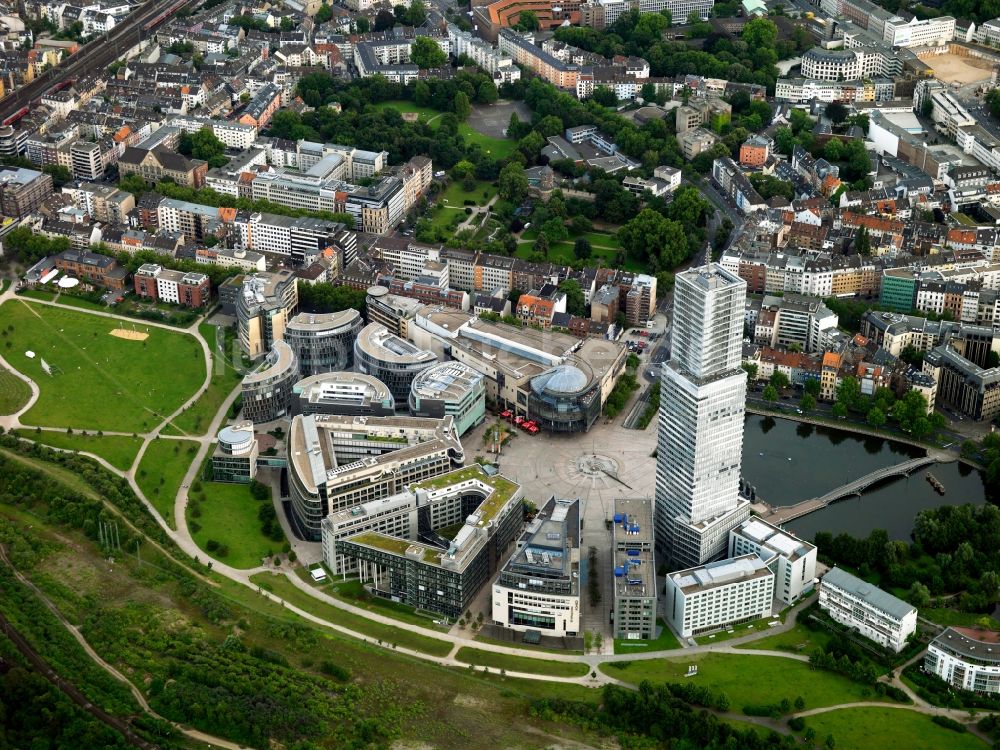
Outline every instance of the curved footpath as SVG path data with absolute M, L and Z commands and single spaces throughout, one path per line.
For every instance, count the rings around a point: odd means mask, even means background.
M 202 395 L 210 383 L 215 354 L 197 329 L 201 319 L 185 329 L 149 323 L 173 331 L 185 331 L 200 341 L 206 360 L 206 378 L 201 388 L 177 410 L 166 417 L 155 429 L 144 435 L 143 443 L 131 468 L 126 471 L 116 469 L 99 457 L 81 450 L 114 474 L 127 479 L 134 492 L 164 531 L 183 552 L 199 563 L 210 563 L 212 571 L 244 586 L 314 624 L 373 645 L 381 645 L 378 640 L 310 613 L 259 587 L 249 577 L 264 572 L 285 576 L 297 589 L 321 602 L 360 617 L 452 644 L 448 655 L 440 657 L 401 647 L 394 647 L 391 651 L 444 666 L 468 669 L 470 664 L 454 658 L 461 647 L 470 647 L 508 655 L 544 661 L 583 663 L 589 666 L 591 673 L 580 677 L 561 677 L 505 670 L 507 676 L 522 679 L 579 684 L 590 688 L 612 683 L 628 687 L 633 685 L 604 674 L 596 668 L 602 663 L 684 657 L 704 653 L 723 653 L 784 658 L 801 662 L 809 660 L 806 656 L 779 651 L 739 649 L 739 645 L 791 629 L 795 624 L 798 613 L 811 599 L 799 603 L 781 625 L 719 644 L 709 644 L 686 648 L 608 656 L 598 654 L 580 655 L 560 654 L 485 643 L 463 636 L 428 629 L 360 608 L 315 589 L 290 571 L 260 566 L 250 569 L 237 569 L 211 557 L 194 542 L 187 525 L 188 488 L 193 482 L 239 390 L 235 388 L 220 407 L 203 435 L 185 437 L 199 443 L 199 448 L 183 480 L 174 505 L 175 531 L 163 519 L 135 481 L 135 472 L 148 445 L 168 424 Z M 967 711 L 934 707 L 914 694 L 894 676 L 891 681 L 905 691 L 913 701 L 913 705 L 870 702 L 842 704 L 800 712 L 791 716 L 806 716 L 847 708 L 872 706 L 908 709 L 932 716 L 946 716 L 967 725 L 970 717 Z M 0 426 L 22 427 L 19 418 L 37 398 L 37 385 L 21 374 L 16 373 L 33 387 L 33 400 L 11 417 L 0 417 Z M 120 320 L 121 316 L 62 305 L 56 302 L 32 300 L 32 302 Z M 0 296 L 0 304 L 13 296 L 12 287 Z M 501 669 L 484 667 L 482 671 L 499 673 Z M 737 720 L 748 721 L 747 717 L 733 716 Z

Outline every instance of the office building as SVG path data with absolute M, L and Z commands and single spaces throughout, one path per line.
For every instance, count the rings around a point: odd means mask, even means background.
M 442 420 L 410 417 L 359 417 L 332 415 L 294 416 L 289 429 L 288 450 L 288 475 L 293 527 L 300 538 L 316 541 L 320 539 L 322 519 L 330 513 L 397 494 L 413 483 L 432 478 L 461 466 L 464 461 L 464 452 L 452 418 L 447 417 Z
M 419 372 L 412 382 L 409 398 L 409 411 L 414 416 L 439 418 L 449 415 L 454 417 L 458 434 L 462 435 L 486 418 L 484 376 L 461 362 L 450 361 L 440 363 Z
M 774 574 L 757 554 L 749 554 L 671 573 L 667 576 L 665 593 L 667 620 L 678 635 L 687 638 L 770 616 L 772 612 Z
M 395 412 L 395 403 L 391 393 L 386 385 L 374 377 L 351 371 L 321 373 L 304 378 L 293 386 L 293 410 L 297 415 L 326 414 L 350 416 L 393 416 Z
M 351 559 L 346 565 L 356 565 L 362 582 L 369 585 L 376 594 L 421 609 L 440 613 L 451 619 L 459 618 L 481 589 L 497 571 L 506 552 L 523 527 L 524 513 L 521 486 L 496 473 L 489 473 L 476 464 L 413 485 L 410 489 L 419 504 L 428 506 L 427 530 L 442 528 L 444 518 L 454 518 L 463 523 L 453 540 L 429 538 L 425 541 L 398 538 L 378 531 L 366 531 L 335 541 L 335 554 Z
M 503 567 L 492 588 L 492 620 L 494 624 L 521 631 L 533 630 L 548 636 L 576 636 L 580 631 L 580 500 L 558 499 L 552 496 L 524 531 L 513 555 Z
M 990 421 L 1000 414 L 1000 367 L 983 368 L 969 359 L 947 343 L 934 349 L 924 355 L 923 372 L 932 377 L 937 384 L 936 396 L 939 403 L 945 404 L 977 421 Z
M 656 468 L 656 545 L 675 563 L 692 567 L 720 557 L 726 550 L 730 530 L 749 517 L 749 503 L 739 495 L 746 384 L 746 372 L 740 367 L 746 282 L 715 263 L 676 274 L 671 359 L 663 368 Z
M 911 605 L 873 585 L 853 575 L 835 567 L 823 576 L 820 586 L 819 606 L 836 621 L 856 631 L 865 637 L 897 653 L 903 650 L 909 637 L 915 633 L 917 621 L 917 610 Z
M 765 562 L 775 575 L 774 597 L 791 606 L 814 589 L 817 551 L 815 546 L 758 518 L 749 518 L 730 532 L 728 557 L 733 558 L 755 553 Z
M 614 504 L 613 529 L 613 593 L 612 622 L 615 639 L 654 640 L 657 636 L 657 592 L 655 554 L 655 539 L 653 521 L 654 502 L 651 497 L 639 498 L 616 498 Z M 596 575 L 598 571 L 588 571 L 588 575 Z
M 924 671 L 936 675 L 954 689 L 989 695 L 1000 693 L 1000 643 L 995 632 L 969 628 L 949 627 L 935 637 L 928 647 L 923 663 Z
M 325 314 L 311 313 L 300 313 L 288 320 L 284 333 L 284 339 L 296 354 L 300 373 L 303 377 L 318 374 L 352 369 L 354 362 L 354 342 L 363 325 L 360 313 L 354 309 L 348 309 L 343 311 Z
M 212 458 L 212 481 L 219 482 L 248 483 L 256 476 L 258 453 L 258 445 L 251 421 L 241 421 L 231 426 L 225 427 L 218 433 L 218 440 Z
M 295 314 L 298 306 L 298 294 L 296 280 L 291 271 L 284 269 L 274 273 L 260 273 L 244 276 L 235 297 L 234 303 L 237 320 L 237 329 L 242 349 L 252 359 L 256 359 L 268 352 L 275 341 L 283 340 L 285 328 L 289 319 Z M 220 300 L 223 294 L 220 286 Z
M 298 378 L 298 369 L 295 354 L 286 342 L 278 340 L 272 343 L 271 351 L 257 367 L 246 375 L 242 382 L 242 408 L 244 417 L 256 424 L 272 421 L 290 414 L 292 387 Z
M 413 382 L 419 373 L 435 365 L 438 361 L 434 353 L 422 349 L 392 333 L 383 324 L 371 323 L 361 330 L 356 339 L 354 346 L 355 366 L 358 372 L 374 376 L 388 386 L 397 405 L 407 404 Z
M 0 212 L 5 216 L 19 218 L 31 213 L 37 209 L 53 191 L 52 177 L 45 173 L 26 168 L 4 167 L 0 169 Z

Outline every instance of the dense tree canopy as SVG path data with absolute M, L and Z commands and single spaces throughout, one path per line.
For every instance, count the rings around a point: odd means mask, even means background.
M 438 44 L 432 38 L 425 36 L 418 36 L 414 41 L 411 47 L 410 54 L 410 62 L 422 69 L 438 68 L 444 65 L 447 61 L 447 56 Z

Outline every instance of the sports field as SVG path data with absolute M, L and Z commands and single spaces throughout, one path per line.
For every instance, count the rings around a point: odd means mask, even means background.
M 206 368 L 201 348 L 193 337 L 135 322 L 134 327 L 137 332 L 149 334 L 145 340 L 130 340 L 111 334 L 117 328 L 133 329 L 133 324 L 82 312 L 12 300 L 0 307 L 0 316 L 7 328 L 5 357 L 11 365 L 34 380 L 40 388 L 39 400 L 21 418 L 23 424 L 81 429 L 147 433 L 194 393 L 204 380 Z M 53 374 L 45 374 L 43 360 Z

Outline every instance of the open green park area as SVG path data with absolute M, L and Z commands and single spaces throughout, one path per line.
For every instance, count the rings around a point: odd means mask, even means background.
M 573 233 L 572 228 L 567 227 L 570 236 L 567 240 L 551 243 L 545 259 L 555 263 L 575 266 L 590 265 L 600 265 L 606 267 L 616 267 L 616 257 L 621 250 L 620 242 L 614 233 L 594 231 L 581 234 Z M 534 244 L 538 237 L 537 228 L 532 227 L 521 234 L 515 256 L 527 260 L 538 260 L 538 252 L 534 250 Z M 579 237 L 586 237 L 591 242 L 591 253 L 588 259 L 578 259 L 574 251 L 574 242 Z M 623 269 L 635 272 L 643 272 L 644 268 L 633 260 L 626 258 Z
M 777 633 L 736 646 L 751 650 L 771 650 L 808 655 L 821 648 L 825 649 L 832 637 L 830 632 L 822 629 L 810 630 L 798 624 L 788 630 Z
M 475 181 L 475 188 L 469 192 L 464 189 L 461 180 L 453 180 L 439 198 L 440 203 L 445 206 L 464 210 L 466 200 L 473 200 L 477 206 L 485 206 L 497 193 L 497 189 L 491 182 L 481 180 Z
M 662 619 L 659 621 L 661 629 L 660 633 L 656 639 L 648 640 L 614 639 L 614 654 L 629 654 L 679 649 L 680 645 L 676 637 Z
M 0 414 L 7 415 L 12 414 L 24 406 L 30 398 L 31 392 L 29 385 L 10 371 L 5 368 L 0 367 Z
M 184 477 L 196 455 L 198 444 L 192 441 L 160 438 L 150 442 L 143 455 L 136 474 L 136 480 L 143 493 L 171 528 L 175 528 L 174 507 L 176 496 Z
M 812 669 L 807 662 L 782 657 L 742 655 L 723 653 L 706 653 L 675 659 L 657 659 L 603 664 L 600 668 L 607 675 L 635 684 L 648 680 L 653 682 L 674 681 L 689 681 L 728 695 L 733 711 L 740 711 L 743 706 L 779 703 L 783 698 L 793 702 L 801 695 L 807 709 L 867 700 L 880 700 L 863 685 L 836 674 Z M 697 675 L 686 678 L 687 668 L 692 665 L 699 667 Z
M 21 300 L 11 300 L 1 307 L 7 362 L 39 384 L 39 399 L 22 417 L 23 424 L 92 430 L 147 432 L 155 427 L 194 393 L 204 380 L 205 366 L 201 347 L 192 336 L 147 325 L 50 306 L 35 305 Z M 117 330 L 146 334 L 142 340 L 119 337 L 111 333 Z M 43 359 L 53 374 L 46 374 L 42 366 Z
M 466 647 L 462 647 L 456 654 L 455 658 L 460 661 L 480 667 L 487 667 L 512 671 L 539 674 L 562 677 L 578 677 L 585 676 L 589 671 L 589 667 L 585 663 L 537 659 Z
M 198 503 L 195 511 L 190 502 L 187 510 L 189 527 L 195 541 L 199 547 L 232 567 L 244 569 L 258 567 L 265 556 L 280 550 L 281 544 L 268 539 L 261 530 L 261 523 L 258 517 L 260 503 L 250 495 L 249 485 L 213 482 L 200 482 L 200 494 L 191 489 L 190 497 L 205 495 Z
M 210 383 L 207 388 L 190 407 L 182 412 L 163 429 L 164 434 L 183 435 L 204 435 L 227 396 L 240 384 L 242 377 L 241 371 L 233 363 L 234 352 L 231 345 L 235 340 L 233 336 L 224 336 L 217 342 L 217 326 L 202 323 L 199 327 L 199 331 L 207 343 L 212 354 L 212 370 Z
M 506 158 L 516 149 L 517 145 L 515 141 L 504 138 L 495 138 L 478 132 L 465 122 L 460 122 L 459 127 L 459 133 L 465 138 L 466 142 L 480 145 L 485 151 L 495 158 Z M 408 101 L 397 100 L 381 103 L 381 107 L 389 107 L 403 113 L 417 113 L 420 120 L 427 123 L 431 128 L 435 128 L 439 125 L 441 116 L 445 113 L 426 107 L 422 107 Z
M 904 708 L 861 707 L 835 710 L 806 718 L 806 727 L 815 730 L 818 742 L 824 742 L 826 737 L 832 735 L 837 748 L 904 748 L 908 750 L 983 750 L 988 746 L 972 734 L 956 732 L 935 724 L 929 716 Z
M 142 438 L 123 435 L 103 435 L 72 433 L 49 430 L 32 430 L 23 428 L 14 431 L 21 437 L 56 448 L 74 451 L 88 452 L 103 458 L 116 468 L 125 472 L 131 467 L 142 444 Z

